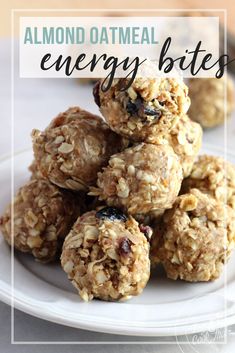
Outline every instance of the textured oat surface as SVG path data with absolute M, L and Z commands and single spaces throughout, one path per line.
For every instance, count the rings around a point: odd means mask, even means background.
M 38 163 L 34 159 L 30 165 L 29 164 L 28 170 L 30 171 L 31 175 L 31 180 L 36 179 L 42 179 L 44 178 L 38 167 Z
M 107 300 L 123 300 L 141 293 L 148 281 L 150 273 L 149 246 L 148 240 L 140 230 L 137 222 L 131 217 L 127 217 L 119 212 L 118 218 L 115 220 L 115 213 L 112 208 L 112 215 L 111 220 L 107 215 L 107 206 L 104 218 L 100 210 L 97 217 L 96 211 L 91 211 L 84 214 L 77 220 L 68 236 L 66 238 L 63 247 L 61 259 L 62 266 L 72 283 L 77 289 L 82 299 L 86 301 L 96 298 Z
M 201 126 L 197 123 L 192 121 L 187 115 L 182 115 L 174 118 L 174 122 L 170 130 L 164 129 L 164 128 L 155 135 L 154 139 L 154 143 L 162 145 L 168 144 L 172 147 L 174 151 L 178 156 L 180 160 L 183 170 L 184 177 L 188 176 L 192 170 L 193 164 L 198 154 L 201 147 L 202 141 L 202 130 Z
M 96 180 L 98 171 L 107 164 L 110 156 L 119 151 L 125 146 L 125 141 L 120 137 L 111 131 L 101 118 L 81 109 L 77 107 L 69 109 L 65 112 L 58 115 L 42 133 L 38 130 L 33 130 L 32 134 L 34 154 L 39 169 L 43 176 L 48 178 L 51 182 L 61 187 L 74 190 L 86 190 L 88 186 L 94 184 Z
M 157 248 L 151 250 L 152 256 L 161 261 L 169 278 L 176 280 L 177 278 L 192 282 L 213 280 L 219 277 L 225 263 L 234 247 L 235 233 L 235 216 L 234 212 L 230 207 L 219 202 L 210 196 L 202 193 L 196 189 L 192 189 L 190 193 L 179 196 L 176 201 L 172 209 L 165 212 L 162 222 L 154 235 L 160 238 L 151 244 Z
M 127 149 L 124 152 L 111 156 L 108 167 L 104 168 L 103 172 L 98 173 L 97 188 L 91 187 L 91 194 L 97 196 L 102 200 L 106 201 L 108 205 L 113 206 L 122 207 L 132 215 L 139 214 L 145 214 L 151 211 L 161 211 L 171 207 L 177 196 L 180 189 L 183 176 L 180 161 L 170 146 L 160 146 L 142 143 L 138 145 Z
M 189 93 L 191 100 L 191 105 L 189 110 L 189 114 L 190 118 L 200 123 L 203 127 L 208 128 L 216 126 L 224 123 L 225 119 L 230 116 L 234 108 L 235 95 L 234 86 L 233 82 L 229 76 L 227 78 L 227 85 L 224 77 L 220 79 L 214 78 L 194 78 L 189 80 Z M 225 99 L 227 99 L 227 112 L 226 114 L 225 107 Z
M 198 159 L 194 165 L 191 173 L 189 177 L 184 180 L 182 186 L 182 192 L 187 192 L 191 188 L 197 188 L 204 192 L 209 194 L 214 197 L 219 201 L 226 203 L 230 206 L 235 210 L 235 167 L 230 163 L 226 161 L 220 157 L 205 155 L 201 155 Z
M 47 262 L 54 260 L 61 247 L 64 238 L 68 233 L 73 223 L 76 219 L 80 212 L 80 199 L 78 195 L 74 196 L 71 192 L 61 190 L 57 187 L 46 180 L 37 178 L 30 181 L 20 188 L 15 198 L 13 206 L 13 211 L 14 217 L 12 234 L 15 248 L 23 252 L 31 253 L 38 261 Z M 11 225 L 11 206 L 8 206 L 6 212 L 0 219 L 0 227 L 4 237 L 9 244 L 12 244 Z
M 112 86 L 107 92 L 103 92 L 101 88 L 102 82 L 96 84 L 93 91 L 95 100 L 98 105 L 103 116 L 112 130 L 135 141 L 142 142 L 154 142 L 154 138 L 159 131 L 170 129 L 174 121 L 175 115 L 180 115 L 186 113 L 190 104 L 190 100 L 188 96 L 188 89 L 181 79 L 173 78 L 136 78 L 128 90 L 123 90 L 127 85 L 127 80 L 123 79 L 115 79 Z

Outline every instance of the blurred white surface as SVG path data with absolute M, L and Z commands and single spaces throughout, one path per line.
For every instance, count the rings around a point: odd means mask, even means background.
M 14 84 L 14 151 L 22 150 L 31 146 L 30 132 L 34 128 L 43 129 L 55 115 L 73 105 L 79 105 L 92 112 L 98 113 L 98 109 L 93 101 L 92 92 L 92 87 L 88 85 L 84 86 L 78 84 L 76 80 L 58 79 L 20 79 L 15 77 Z M 108 341 L 113 340 L 122 342 L 127 339 L 120 336 L 114 336 L 73 329 L 44 321 L 16 311 L 15 316 L 15 333 L 18 338 L 22 336 L 24 341 L 59 340 Z M 196 345 L 191 344 L 178 346 L 166 345 L 131 345 L 125 346 L 121 345 L 111 346 L 75 346 L 69 345 L 59 350 L 65 350 L 69 353 L 76 352 L 128 352 L 132 353 L 151 352 L 204 352 L 220 352 L 229 353 L 234 349 L 235 343 L 234 334 L 230 332 L 227 345 Z M 9 154 L 11 146 L 11 81 L 10 40 L 0 40 L 0 47 L 0 96 L 1 112 L 0 119 L 1 123 L 0 138 L 0 155 Z M 10 308 L 4 304 L 0 302 L 0 352 L 6 353 L 11 352 L 23 353 L 32 352 L 32 346 L 15 346 L 10 345 Z M 225 134 L 223 126 L 204 132 L 204 142 L 223 147 Z M 235 147 L 235 114 L 227 125 L 227 148 L 233 151 Z M 42 346 L 33 347 L 34 353 L 49 352 L 58 352 L 58 346 L 52 345 Z M 17 72 L 17 62 L 14 68 Z

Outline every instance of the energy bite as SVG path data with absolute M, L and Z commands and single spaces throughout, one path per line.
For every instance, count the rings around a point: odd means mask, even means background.
M 98 173 L 97 187 L 91 187 L 90 195 L 99 196 L 99 200 L 105 200 L 109 206 L 121 207 L 131 215 L 140 214 L 146 214 L 152 211 L 158 211 L 162 212 L 166 209 L 171 207 L 178 195 L 183 177 L 181 164 L 178 158 L 170 146 L 145 144 L 141 143 L 136 146 L 129 148 L 122 152 L 114 155 L 110 158 L 108 166 L 102 172 Z
M 170 145 L 178 156 L 180 160 L 183 170 L 184 177 L 187 177 L 190 173 L 197 155 L 198 155 L 202 142 L 202 130 L 201 125 L 193 121 L 186 115 L 175 117 L 175 121 L 170 131 L 165 131 L 164 129 L 157 134 L 154 138 L 155 143 L 160 145 L 165 144 Z
M 125 146 L 124 139 L 120 137 L 111 131 L 101 118 L 77 107 L 73 107 L 58 115 L 43 132 L 33 129 L 32 136 L 34 153 L 36 162 L 41 173 L 53 183 L 65 189 L 80 190 L 85 190 L 96 181 L 98 171 L 108 163 L 109 158 L 112 154 L 122 150 Z
M 130 216 L 125 215 L 118 209 L 111 207 L 105 207 L 97 211 L 93 210 L 82 215 L 76 222 L 65 240 L 61 257 L 61 263 L 64 270 L 67 274 L 72 283 L 77 289 L 82 299 L 88 301 L 97 298 L 111 301 L 128 299 L 132 296 L 139 295 L 145 287 L 148 281 L 150 275 L 149 244 L 148 240 L 144 234 L 140 229 L 138 223 Z
M 171 128 L 177 115 L 185 114 L 189 108 L 190 102 L 188 95 L 188 88 L 180 78 L 136 78 L 130 87 L 126 90 L 128 79 L 115 79 L 110 89 L 105 92 L 101 90 L 102 81 L 98 81 L 94 88 L 93 92 L 95 101 L 106 121 L 112 130 L 121 135 L 129 138 L 134 141 L 154 143 L 155 137 L 163 128 L 166 131 Z
M 235 210 L 235 169 L 233 165 L 220 157 L 205 155 L 201 155 L 195 163 L 193 167 L 192 171 L 189 177 L 185 179 L 182 184 L 182 192 L 188 192 L 192 188 L 197 188 L 203 192 L 208 194 L 212 196 L 217 200 L 221 202 L 226 203 L 230 206 Z
M 15 248 L 23 252 L 30 253 L 38 260 L 42 262 L 48 262 L 53 261 L 60 250 L 65 236 L 66 236 L 80 213 L 80 204 L 79 195 L 75 196 L 68 191 L 61 190 L 57 187 L 46 180 L 37 178 L 30 181 L 20 188 L 14 200 L 13 209 L 14 218 L 13 222 L 14 226 L 13 232 L 14 236 L 14 243 Z M 10 244 L 12 243 L 11 226 L 11 204 L 7 209 L 5 213 L 0 219 L 0 228 L 5 239 Z
M 216 280 L 220 275 L 224 265 L 234 248 L 235 230 L 235 215 L 233 210 L 229 207 L 217 201 L 209 195 L 204 194 L 196 189 L 192 189 L 189 193 L 179 196 L 171 210 L 166 211 L 163 217 L 163 223 L 159 230 L 162 233 L 160 239 L 157 243 L 158 248 L 155 253 L 163 264 L 168 277 L 175 280 L 180 279 L 192 282 Z
M 227 91 L 227 98 L 225 95 L 225 77 L 219 79 L 215 78 L 193 78 L 189 80 L 189 93 L 191 100 L 191 105 L 189 111 L 189 117 L 198 122 L 205 128 L 210 128 L 224 123 L 225 119 L 230 116 L 234 108 L 234 104 L 235 100 L 234 95 L 234 87 L 232 79 L 227 75 L 227 83 L 226 87 Z M 225 109 L 225 99 L 227 99 L 227 115 Z

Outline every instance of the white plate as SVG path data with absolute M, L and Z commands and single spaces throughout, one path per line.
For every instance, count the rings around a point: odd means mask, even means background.
M 160 269 L 154 273 L 142 295 L 123 303 L 109 303 L 96 300 L 89 303 L 85 303 L 81 301 L 58 264 L 45 265 L 37 263 L 29 256 L 16 252 L 14 260 L 14 306 L 27 313 L 44 319 L 69 326 L 103 332 L 130 335 L 155 336 L 168 336 L 193 333 L 204 330 L 213 329 L 235 323 L 235 255 L 230 261 L 220 279 L 212 283 L 200 283 L 192 284 L 181 281 L 168 280 Z M 11 261 L 10 250 L 1 237 L 0 242 L 0 299 L 9 304 L 11 303 Z M 2 213 L 5 206 L 10 201 L 10 176 L 11 160 L 6 158 L 0 161 L 0 213 Z M 15 190 L 28 179 L 27 167 L 32 159 L 32 154 L 29 150 L 16 155 L 14 159 L 15 173 Z M 214 147 L 207 147 L 204 152 L 218 155 L 222 153 Z M 235 156 L 229 154 L 228 159 L 235 163 Z

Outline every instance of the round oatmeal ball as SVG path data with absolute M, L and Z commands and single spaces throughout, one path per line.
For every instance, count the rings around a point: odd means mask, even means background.
M 188 88 L 180 78 L 136 78 L 129 88 L 125 89 L 129 83 L 128 79 L 115 79 L 110 89 L 105 92 L 102 91 L 102 81 L 98 81 L 94 88 L 93 92 L 95 101 L 106 121 L 112 130 L 125 137 L 127 137 L 134 141 L 154 143 L 156 136 L 163 128 L 165 132 L 171 128 L 175 118 L 179 115 L 186 113 L 190 104 L 190 100 L 188 96 Z
M 230 206 L 235 210 L 235 167 L 230 163 L 226 161 L 220 157 L 205 155 L 201 155 L 195 163 L 193 167 L 192 171 L 189 177 L 185 179 L 182 184 L 182 192 L 188 192 L 192 188 L 197 188 L 203 192 L 211 195 L 217 200 L 221 202 L 226 203 Z
M 108 162 L 110 156 L 125 147 L 124 139 L 120 137 L 111 131 L 101 118 L 77 107 L 73 107 L 58 115 L 43 132 L 33 129 L 32 136 L 34 153 L 38 168 L 44 177 L 48 178 L 51 182 L 63 188 L 75 190 L 85 190 L 96 182 L 97 174 Z
M 187 115 L 183 115 L 175 118 L 175 120 L 170 131 L 165 131 L 164 129 L 158 133 L 155 137 L 155 143 L 160 145 L 165 144 L 170 145 L 178 156 L 180 160 L 183 170 L 183 174 L 186 178 L 190 173 L 192 169 L 193 165 L 201 147 L 202 141 L 202 130 L 201 125 L 197 123 L 192 121 Z
M 235 231 L 235 215 L 233 210 L 229 207 L 217 201 L 209 195 L 204 194 L 196 189 L 192 189 L 189 193 L 179 196 L 171 210 L 166 211 L 163 217 L 163 223 L 159 230 L 162 234 L 156 234 L 161 238 L 156 243 L 158 248 L 152 250 L 162 263 L 168 277 L 175 280 L 180 279 L 192 282 L 216 280 L 220 275 L 224 264 L 228 259 L 234 247 Z
M 149 243 L 144 231 L 142 232 L 138 224 L 131 216 L 127 216 L 118 209 L 111 207 L 103 207 L 98 211 L 93 210 L 82 215 L 76 222 L 65 240 L 61 257 L 61 264 L 68 277 L 77 290 L 82 299 L 86 301 L 96 298 L 113 301 L 116 300 L 124 300 L 140 294 L 147 284 L 150 274 L 149 247 Z
M 230 116 L 234 108 L 234 100 L 235 102 L 234 93 L 234 87 L 232 79 L 227 75 L 227 117 L 225 110 L 225 78 L 194 78 L 189 80 L 189 93 L 191 100 L 191 105 L 189 110 L 189 114 L 190 118 L 198 122 L 205 128 L 210 128 L 224 123 L 225 119 Z
M 146 214 L 152 211 L 162 211 L 165 209 L 170 208 L 178 195 L 183 177 L 182 172 L 182 168 L 179 159 L 170 146 L 146 144 L 142 143 L 127 149 L 121 153 L 113 155 L 109 161 L 109 166 L 103 169 L 103 172 L 98 173 L 97 187 L 90 188 L 90 195 L 99 196 L 99 200 L 105 200 L 108 205 L 122 208 L 131 215 L 140 214 Z
M 38 260 L 42 262 L 49 262 L 55 259 L 61 249 L 62 244 L 65 237 L 70 230 L 74 222 L 80 214 L 80 205 L 81 201 L 78 195 L 76 196 L 70 192 L 61 190 L 57 187 L 46 180 L 37 178 L 29 181 L 24 186 L 20 188 L 14 200 L 13 209 L 14 218 L 13 223 L 14 244 L 15 248 L 23 252 L 30 253 Z M 12 243 L 11 226 L 11 204 L 7 209 L 5 213 L 0 219 L 0 228 L 5 239 L 10 244 Z

